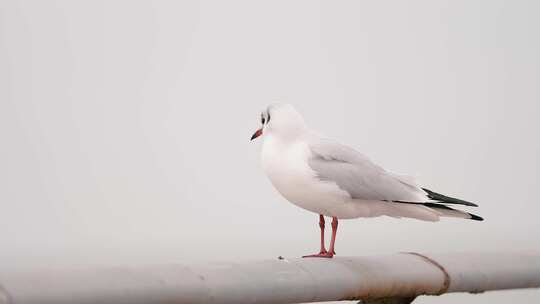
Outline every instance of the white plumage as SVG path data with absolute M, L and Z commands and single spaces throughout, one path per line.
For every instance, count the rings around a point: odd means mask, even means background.
M 300 207 L 318 214 L 345 219 L 361 217 L 373 217 L 385 215 L 398 218 L 402 217 L 413 218 L 428 221 L 437 221 L 442 216 L 478 219 L 469 213 L 434 203 L 454 203 L 456 202 L 433 201 L 424 190 L 417 185 L 412 178 L 391 173 L 376 165 L 363 155 L 349 147 L 337 143 L 323 137 L 308 128 L 300 114 L 290 104 L 273 104 L 262 114 L 263 124 L 262 133 L 264 142 L 261 156 L 264 170 L 275 188 L 290 202 Z M 474 204 L 454 199 L 469 205 Z

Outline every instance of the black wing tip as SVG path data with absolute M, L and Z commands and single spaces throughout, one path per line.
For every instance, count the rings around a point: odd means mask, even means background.
M 478 207 L 478 205 L 474 203 L 455 198 L 446 196 L 436 192 L 430 190 L 425 188 L 421 189 L 427 193 L 428 198 L 446 203 L 451 204 L 457 204 L 474 207 Z
M 464 202 L 463 205 L 468 206 L 474 207 L 478 207 L 480 206 L 476 204 L 471 202 L 466 201 L 462 201 Z
M 471 220 L 480 221 L 484 221 L 484 218 L 481 217 L 477 215 L 469 213 L 470 217 Z
M 457 210 L 450 207 L 442 204 L 432 203 L 423 203 L 423 205 L 432 208 L 437 208 L 441 209 L 457 211 L 461 211 L 462 210 Z M 470 217 L 467 219 L 478 221 L 484 221 L 484 218 L 481 217 L 477 215 L 471 213 L 467 213 Z
M 422 205 L 432 208 L 437 208 L 449 210 L 459 211 L 461 210 L 457 210 L 450 207 L 442 204 L 430 203 L 425 203 Z M 466 213 L 470 216 L 469 219 L 477 221 L 483 221 L 485 220 L 481 217 L 477 215 L 470 213 Z

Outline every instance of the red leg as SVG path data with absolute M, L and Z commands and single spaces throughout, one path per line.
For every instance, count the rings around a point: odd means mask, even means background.
M 326 253 L 327 251 L 325 248 L 325 243 L 324 239 L 325 233 L 325 220 L 323 214 L 319 215 L 319 219 L 320 235 L 320 253 Z
M 321 232 L 321 237 L 320 235 L 321 243 L 321 248 L 319 253 L 317 254 L 307 255 L 302 257 L 333 257 L 331 256 L 330 256 L 325 248 L 324 236 L 325 224 L 325 220 L 323 215 L 321 213 L 319 216 L 319 225 Z
M 332 234 L 330 246 L 328 254 L 332 255 L 332 256 L 336 254 L 334 249 L 338 225 L 338 221 L 337 217 L 333 217 L 332 224 Z

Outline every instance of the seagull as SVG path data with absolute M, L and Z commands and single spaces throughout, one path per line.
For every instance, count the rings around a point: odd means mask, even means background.
M 408 176 L 400 175 L 387 171 L 356 150 L 327 138 L 308 128 L 303 118 L 292 105 L 279 103 L 268 106 L 261 114 L 261 127 L 251 136 L 251 141 L 259 137 L 263 139 L 261 154 L 262 167 L 275 189 L 288 201 L 302 208 L 319 215 L 320 239 L 320 253 L 303 256 L 331 258 L 335 255 L 335 243 L 339 219 L 347 219 L 377 217 L 383 215 L 395 218 L 411 218 L 426 221 L 436 222 L 442 217 L 450 217 L 482 221 L 482 217 L 448 206 L 457 205 L 477 207 L 474 203 L 451 197 L 418 186 L 414 179 Z M 326 250 L 324 238 L 325 216 L 332 218 L 332 232 L 329 250 Z

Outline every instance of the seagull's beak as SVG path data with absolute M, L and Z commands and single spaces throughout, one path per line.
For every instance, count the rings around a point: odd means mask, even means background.
M 259 129 L 251 136 L 250 142 L 251 141 L 258 137 L 262 135 L 263 131 L 262 133 L 262 129 L 263 128 Z

